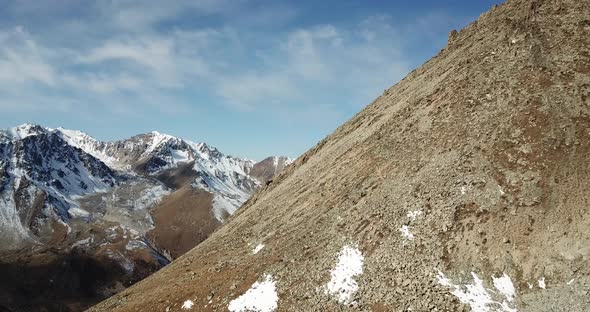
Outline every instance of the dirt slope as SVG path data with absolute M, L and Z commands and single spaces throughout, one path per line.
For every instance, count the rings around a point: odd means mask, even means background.
M 155 228 L 148 232 L 147 236 L 161 248 L 169 252 L 170 256 L 174 259 L 183 254 L 198 244 L 210 235 L 221 223 L 215 218 L 211 210 L 213 194 L 194 188 L 189 185 L 186 185 L 167 197 L 153 209 L 152 214 L 155 224 Z
M 227 311 L 228 304 L 269 273 L 276 282 L 279 311 L 434 311 L 511 311 L 588 311 L 590 307 L 590 121 L 590 2 L 571 0 L 548 1 L 514 0 L 495 8 L 458 33 L 451 33 L 448 47 L 374 101 L 369 106 L 296 161 L 287 171 L 253 196 L 230 221 L 200 245 L 148 279 L 94 307 L 91 311 L 182 311 L 184 300 L 192 300 L 191 311 Z M 363 255 L 362 273 L 353 276 L 359 288 L 344 305 L 325 290 L 343 247 L 358 248 Z M 486 295 L 480 294 L 480 307 L 465 299 L 480 281 Z M 505 273 L 516 290 L 513 298 L 501 295 L 511 292 L 498 280 Z M 254 255 L 253 247 L 264 243 L 263 249 Z

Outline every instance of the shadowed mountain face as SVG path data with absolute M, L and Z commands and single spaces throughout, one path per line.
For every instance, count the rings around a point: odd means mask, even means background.
M 90 254 L 83 250 L 75 249 L 65 253 L 56 249 L 38 251 L 34 254 L 20 254 L 17 261 L 9 261 L 5 263 L 0 263 L 0 271 L 2 275 L 0 282 L 0 311 L 80 311 L 86 309 L 98 300 L 107 298 L 121 290 L 144 278 L 160 267 L 159 263 L 152 263 L 150 254 L 145 254 L 146 262 L 141 264 L 137 261 L 137 269 L 130 274 L 118 261 L 95 254 Z
M 249 174 L 256 162 L 224 155 L 216 149 L 203 143 L 195 143 L 155 132 L 116 142 L 100 142 L 79 131 L 46 128 L 36 125 L 24 125 L 0 131 L 0 249 L 0 286 L 4 290 L 0 296 L 0 311 L 79 311 L 131 285 L 152 273 L 204 240 L 232 214 L 265 181 Z M 278 172 L 273 162 L 268 171 Z M 44 294 L 36 298 L 35 293 Z
M 232 218 L 205 241 L 160 272 L 96 306 L 90 311 L 181 311 L 188 299 L 193 311 L 273 311 L 463 311 L 588 311 L 590 284 L 590 221 L 588 203 L 590 199 L 590 4 L 586 1 L 563 0 L 555 1 L 512 0 L 482 15 L 477 21 L 449 37 L 449 45 L 435 57 L 377 98 L 373 103 L 300 158 L 269 185 L 259 190 Z

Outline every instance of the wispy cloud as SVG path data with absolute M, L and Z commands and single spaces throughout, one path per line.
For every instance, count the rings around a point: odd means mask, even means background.
M 68 115 L 98 120 L 122 116 L 140 119 L 165 113 L 178 118 L 189 116 L 205 117 L 201 113 L 208 112 L 215 117 L 227 112 L 280 120 L 283 125 L 306 127 L 311 124 L 327 128 L 334 126 L 368 103 L 417 64 L 415 55 L 417 38 L 431 38 L 449 29 L 451 18 L 443 12 L 426 12 L 402 22 L 381 11 L 344 20 L 308 19 L 310 9 L 294 2 L 258 0 L 184 0 L 174 1 L 144 0 L 83 1 L 64 0 L 59 3 L 28 0 L 6 0 L 4 11 L 0 13 L 0 109 L 4 112 L 60 111 Z
M 346 106 L 355 103 L 356 107 L 362 105 L 392 83 L 402 77 L 410 68 L 408 56 L 403 53 L 403 45 L 394 39 L 400 37 L 399 33 L 381 17 L 370 17 L 350 27 L 339 27 L 327 24 L 301 28 L 282 34 L 274 39 L 279 48 L 261 55 L 261 63 L 251 72 L 241 75 L 231 73 L 221 77 L 217 89 L 218 95 L 225 99 L 227 103 L 241 109 L 253 109 L 261 107 L 266 109 L 270 106 L 282 111 L 289 105 L 304 110 L 308 106 L 327 105 Z M 349 101 L 341 102 L 343 94 Z
M 122 69 L 129 69 L 124 65 L 136 65 L 151 71 L 151 75 L 159 78 L 158 80 L 164 87 L 179 87 L 183 84 L 178 76 L 177 63 L 173 49 L 173 41 L 159 38 L 149 38 L 148 40 L 128 42 L 109 41 L 98 47 L 88 52 L 88 54 L 80 57 L 80 63 L 99 65 L 104 65 L 104 63 L 113 62 Z
M 6 85 L 9 84 L 20 84 L 33 81 L 52 86 L 56 85 L 56 79 L 54 69 L 45 59 L 40 48 L 30 37 L 20 25 L 6 32 L 0 33 L 0 84 Z

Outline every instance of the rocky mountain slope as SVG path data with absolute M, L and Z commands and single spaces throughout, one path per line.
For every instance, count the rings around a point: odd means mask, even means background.
M 11 274 L 0 283 L 0 309 L 13 311 L 48 309 L 77 311 L 128 286 L 150 274 L 196 245 L 207 237 L 248 198 L 255 189 L 266 182 L 266 177 L 249 175 L 250 171 L 261 166 L 253 161 L 227 156 L 204 143 L 195 143 L 155 132 L 141 135 L 117 142 L 101 142 L 79 131 L 46 128 L 36 125 L 24 125 L 0 131 L 0 267 L 0 275 L 5 270 Z M 45 284 L 30 281 L 54 280 L 61 275 L 68 276 L 44 293 L 49 305 L 28 301 L 26 293 L 47 288 Z M 76 269 L 85 267 L 91 271 L 90 276 L 83 276 L 84 272 Z M 270 171 L 275 172 L 277 164 L 270 164 Z M 78 288 L 71 286 L 72 280 L 77 281 Z M 59 263 L 71 263 L 72 269 Z M 33 285 L 24 286 L 23 281 Z
M 495 311 L 588 311 L 590 304 L 590 160 L 590 2 L 570 0 L 512 0 L 495 7 L 460 32 L 452 31 L 447 48 L 380 96 L 365 109 L 300 158 L 274 181 L 257 192 L 229 221 L 204 242 L 151 277 L 96 306 L 89 311 Z
M 22 243 L 30 242 L 32 238 L 29 231 L 40 232 L 47 219 L 53 216 L 55 220 L 65 221 L 74 216 L 83 216 L 87 214 L 80 209 L 75 199 L 91 193 L 102 192 L 113 187 L 123 179 L 101 161 L 88 154 L 82 152 L 65 142 L 57 132 L 48 131 L 40 126 L 24 125 L 0 133 L 0 167 L 2 167 L 0 174 L 2 181 L 0 187 L 1 200 L 0 205 L 0 233 L 3 238 L 2 249 L 13 249 Z

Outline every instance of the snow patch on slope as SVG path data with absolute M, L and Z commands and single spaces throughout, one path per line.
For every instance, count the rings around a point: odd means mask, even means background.
M 403 236 L 409 240 L 411 240 L 415 237 L 414 236 L 410 231 L 410 229 L 408 225 L 404 225 L 398 230 L 401 232 Z
M 161 201 L 164 196 L 170 194 L 170 190 L 161 185 L 156 185 L 146 189 L 142 192 L 140 197 L 133 200 L 130 206 L 135 210 L 141 210 L 153 207 L 153 206 Z
M 473 312 L 492 312 L 496 311 L 503 312 L 517 312 L 517 309 L 513 307 L 513 302 L 515 295 L 515 289 L 510 278 L 505 274 L 499 278 L 492 277 L 494 286 L 503 297 L 502 301 L 495 300 L 492 296 L 496 292 L 485 288 L 481 279 L 473 272 L 471 274 L 473 278 L 472 284 L 462 285 L 453 284 L 441 271 L 438 271 L 437 280 L 439 284 L 454 289 L 450 292 L 458 298 L 461 302 L 470 306 Z
M 408 212 L 407 215 L 408 219 L 413 222 L 414 221 L 422 214 L 422 211 L 420 210 L 416 210 L 414 211 Z
M 90 215 L 91 214 L 87 211 L 77 207 L 71 207 L 68 211 L 68 212 L 72 218 L 88 218 Z
M 268 312 L 274 311 L 277 307 L 278 297 L 276 288 L 276 284 L 271 275 L 266 275 L 263 282 L 255 282 L 247 292 L 229 303 L 228 310 L 232 312 L 245 312 L 249 311 Z
M 253 249 L 252 253 L 255 254 L 256 254 L 262 250 L 265 246 L 264 244 L 259 244 Z
M 542 277 L 542 278 L 538 280 L 538 284 L 539 288 L 544 289 L 546 289 L 546 286 L 545 277 Z
M 511 280 L 509 276 L 504 273 L 501 277 L 498 278 L 492 277 L 494 287 L 501 293 L 504 295 L 507 300 L 507 301 L 511 302 L 513 301 L 516 294 L 516 292 Z
M 30 239 L 29 233 L 23 226 L 21 222 L 13 199 L 8 192 L 0 193 L 0 237 L 2 237 L 2 247 L 10 249 L 17 247 L 22 243 Z
M 188 310 L 192 309 L 192 308 L 194 305 L 193 301 L 189 300 L 186 300 L 183 304 L 181 308 L 184 310 Z
M 337 266 L 331 271 L 331 279 L 326 286 L 325 293 L 335 297 L 340 304 L 347 304 L 351 303 L 352 297 L 358 290 L 358 285 L 354 278 L 362 274 L 363 272 L 363 264 L 364 258 L 358 247 L 348 245 L 343 247 L 339 253 Z

